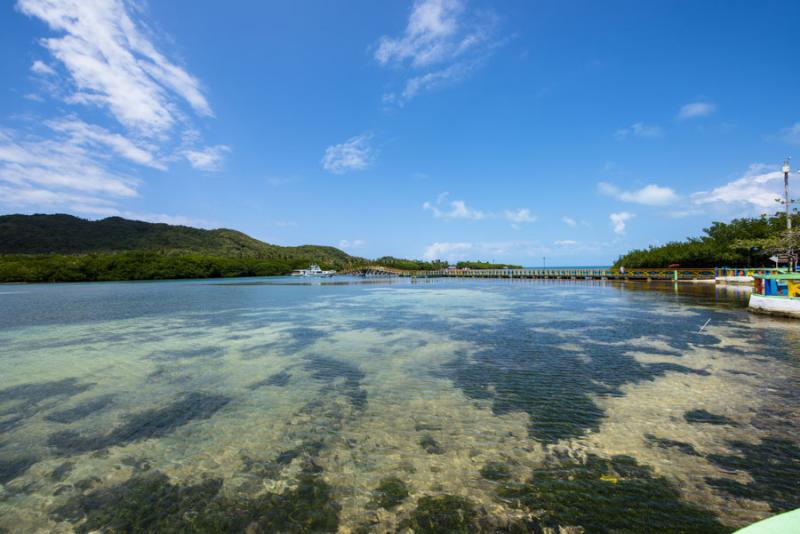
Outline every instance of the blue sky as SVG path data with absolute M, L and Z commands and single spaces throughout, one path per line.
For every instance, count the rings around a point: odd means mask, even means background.
M 277 244 L 330 244 L 357 255 L 506 261 L 527 264 L 604 264 L 631 248 L 697 235 L 711 221 L 775 211 L 773 199 L 781 188 L 780 163 L 800 148 L 800 71 L 797 67 L 799 3 L 795 1 L 615 1 L 609 2 L 421 0 L 414 2 L 262 2 L 19 0 L 0 7 L 0 213 L 67 212 L 92 219 L 115 215 L 147 220 L 236 229 Z

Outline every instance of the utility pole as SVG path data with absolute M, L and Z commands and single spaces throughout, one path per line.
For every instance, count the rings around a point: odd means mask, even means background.
M 787 234 L 786 235 L 789 247 L 787 251 L 789 272 L 794 272 L 795 268 L 795 252 L 790 244 L 793 242 L 792 227 L 792 205 L 795 202 L 791 200 L 789 188 L 790 158 L 787 157 L 784 161 L 782 169 L 784 176 L 784 199 L 775 199 L 785 206 Z
M 784 181 L 784 201 L 781 203 L 785 204 L 786 217 L 787 231 L 791 231 L 792 227 L 791 214 L 791 205 L 792 203 L 790 199 L 789 189 L 789 185 L 790 163 L 789 165 L 790 158 L 786 158 L 783 165 Z

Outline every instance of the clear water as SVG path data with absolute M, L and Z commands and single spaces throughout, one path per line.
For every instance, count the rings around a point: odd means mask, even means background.
M 583 281 L 395 281 L 338 279 L 314 284 L 285 279 L 0 286 L 0 528 L 13 532 L 202 530 L 389 532 L 407 528 L 417 531 L 527 531 L 579 524 L 589 532 L 726 531 L 800 504 L 800 324 L 748 314 L 744 292 L 697 285 L 623 285 Z

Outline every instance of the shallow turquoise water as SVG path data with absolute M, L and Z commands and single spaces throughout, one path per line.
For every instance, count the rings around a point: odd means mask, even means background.
M 651 531 L 724 531 L 800 504 L 800 344 L 798 323 L 749 315 L 744 292 L 697 286 L 622 285 L 580 281 L 392 281 L 335 279 L 315 284 L 286 279 L 0 286 L 0 527 L 11 531 L 134 530 L 375 531 L 477 531 L 529 531 L 561 525 L 582 525 L 590 532 Z M 399 485 L 405 487 L 390 499 L 380 497 Z

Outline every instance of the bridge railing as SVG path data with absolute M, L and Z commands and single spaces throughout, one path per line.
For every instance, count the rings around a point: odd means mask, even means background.
M 618 269 L 602 268 L 541 268 L 519 269 L 447 269 L 428 271 L 408 271 L 394 268 L 379 266 L 367 266 L 341 273 L 342 274 L 387 274 L 399 276 L 422 277 L 484 278 L 502 278 L 581 279 L 585 278 L 596 279 L 641 280 L 709 280 L 715 278 L 717 271 L 713 268 L 666 268 L 626 269 L 624 272 Z

